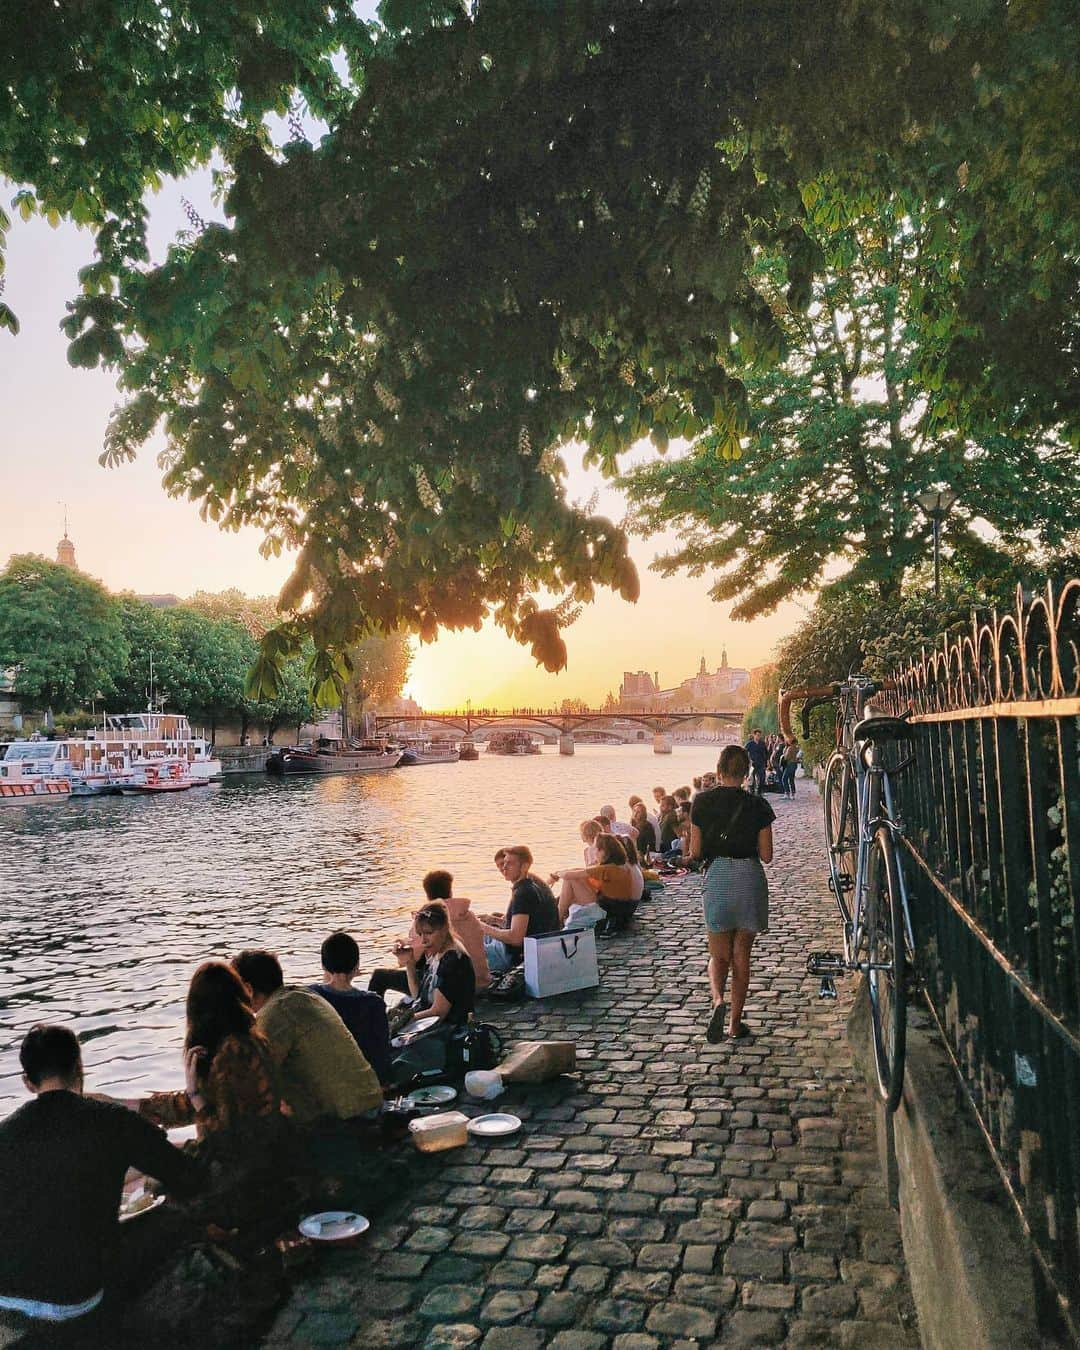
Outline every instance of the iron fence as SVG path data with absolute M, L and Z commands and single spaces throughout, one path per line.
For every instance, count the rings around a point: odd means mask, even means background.
M 1076 1337 L 1080 1319 L 1080 757 L 1080 579 L 1035 597 L 1018 592 L 1014 611 L 973 621 L 970 629 L 896 675 L 890 711 L 913 709 L 920 731 L 913 768 L 901 776 L 898 794 L 912 865 L 908 867 L 919 973 L 964 1087 L 1030 1238 L 1047 1294 Z

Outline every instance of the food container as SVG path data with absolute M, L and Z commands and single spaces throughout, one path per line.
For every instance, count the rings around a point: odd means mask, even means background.
M 467 1131 L 468 1117 L 460 1112 L 443 1112 L 410 1121 L 409 1129 L 417 1149 L 424 1152 L 435 1152 L 464 1146 L 467 1141 Z

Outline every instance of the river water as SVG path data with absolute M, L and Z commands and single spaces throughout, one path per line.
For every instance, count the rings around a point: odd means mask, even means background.
M 672 756 L 654 756 L 651 746 L 579 746 L 575 757 L 562 757 L 550 746 L 539 756 L 503 757 L 482 753 L 479 762 L 417 766 L 369 776 L 279 779 L 248 775 L 166 798 L 114 797 L 36 808 L 0 807 L 0 1118 L 24 1099 L 16 1050 L 26 1029 L 39 1020 L 70 1024 L 82 1040 L 89 1087 L 123 1096 L 182 1084 L 183 1002 L 190 974 L 200 961 L 260 945 L 278 952 L 289 983 L 317 979 L 320 943 L 336 927 L 350 931 L 360 944 L 363 971 L 393 962 L 387 948 L 423 898 L 420 882 L 425 871 L 444 866 L 455 875 L 455 893 L 472 896 L 479 912 L 505 908 L 509 889 L 491 862 L 499 844 L 525 843 L 532 849 L 538 874 L 581 862 L 578 823 L 610 801 L 624 820 L 632 792 L 649 800 L 654 783 L 673 789 L 716 764 L 718 745 L 676 745 Z

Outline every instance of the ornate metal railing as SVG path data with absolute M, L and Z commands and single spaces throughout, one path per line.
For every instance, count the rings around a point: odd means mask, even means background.
M 919 967 L 929 1001 L 990 1147 L 1028 1233 L 1051 1303 L 1075 1333 L 1080 1321 L 1080 756 L 1080 579 L 1035 597 L 1018 593 L 1014 612 L 973 620 L 970 629 L 896 674 L 891 710 L 912 709 L 921 728 L 914 765 L 899 784 L 900 803 L 912 865 L 908 867 Z

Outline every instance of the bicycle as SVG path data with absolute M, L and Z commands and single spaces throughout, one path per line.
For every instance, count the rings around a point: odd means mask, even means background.
M 906 714 L 895 718 L 866 708 L 873 696 L 889 687 L 862 675 L 825 686 L 781 691 L 779 709 L 780 730 L 791 736 L 790 710 L 793 699 L 804 699 L 801 715 L 804 740 L 809 736 L 809 714 L 817 707 L 834 702 L 838 704 L 836 746 L 826 765 L 823 787 L 824 822 L 830 874 L 829 884 L 842 918 L 843 952 L 812 952 L 807 961 L 807 972 L 821 978 L 820 997 L 836 998 L 835 976 L 861 972 L 867 978 L 879 1092 L 889 1112 L 896 1110 L 902 1093 L 906 1042 L 907 978 L 914 945 L 906 885 L 898 845 L 904 831 L 894 805 L 892 778 L 911 764 L 913 755 L 890 767 L 883 745 L 899 745 L 917 735 Z

